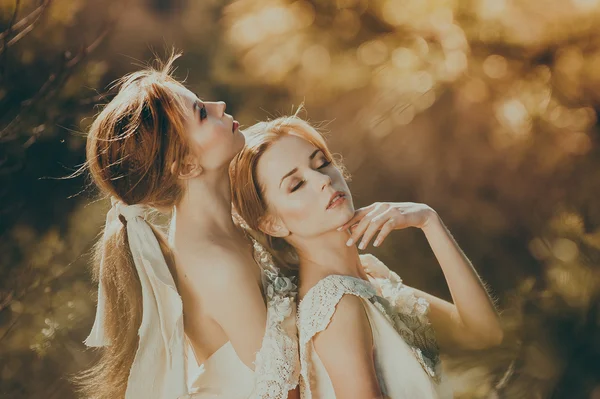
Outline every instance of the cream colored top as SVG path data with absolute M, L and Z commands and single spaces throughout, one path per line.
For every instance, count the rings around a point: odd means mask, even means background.
M 393 399 L 406 399 L 453 398 L 452 390 L 442 377 L 435 334 L 427 318 L 428 304 L 424 299 L 416 297 L 410 288 L 403 285 L 401 279 L 393 272 L 390 279 L 375 279 L 370 282 L 349 276 L 333 275 L 325 277 L 309 290 L 299 305 L 298 320 L 301 372 L 300 386 L 302 399 L 332 399 L 336 397 L 330 378 L 313 345 L 313 339 L 317 333 L 326 329 L 336 309 L 337 304 L 344 295 L 354 295 L 361 298 L 371 326 L 374 348 L 374 361 L 379 384 L 385 397 Z M 371 255 L 362 255 L 361 259 L 363 263 L 380 261 Z
M 191 398 L 198 399 L 227 398 L 236 399 L 244 399 L 248 398 L 252 395 L 255 383 L 255 376 L 253 371 L 245 365 L 237 355 L 230 341 L 228 341 L 205 361 L 202 365 L 198 365 L 194 358 L 192 350 L 188 351 L 188 372 L 190 384 L 189 390 Z

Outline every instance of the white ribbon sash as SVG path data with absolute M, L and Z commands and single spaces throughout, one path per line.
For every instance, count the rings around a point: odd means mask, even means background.
M 142 321 L 138 331 L 139 345 L 130 372 L 125 399 L 149 399 L 154 398 L 167 399 L 176 398 L 187 393 L 185 365 L 185 349 L 183 323 L 183 304 L 154 233 L 144 218 L 149 208 L 142 205 L 128 205 L 113 199 L 111 208 L 107 215 L 103 240 L 107 239 L 119 225 L 119 214 L 125 218 L 129 245 L 141 284 L 142 294 Z M 102 258 L 99 273 L 98 302 L 95 320 L 91 331 L 85 342 L 86 346 L 97 347 L 108 346 L 110 343 L 104 328 L 105 306 L 105 289 L 102 278 L 104 263 Z

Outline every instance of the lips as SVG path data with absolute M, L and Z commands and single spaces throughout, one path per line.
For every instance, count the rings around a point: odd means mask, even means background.
M 341 191 L 337 191 L 337 192 L 333 194 L 328 204 L 326 209 L 330 209 L 336 206 L 342 201 L 345 199 L 346 195 L 345 193 Z
M 235 133 L 236 129 L 237 131 L 239 127 L 239 122 L 234 120 L 232 126 L 232 133 Z

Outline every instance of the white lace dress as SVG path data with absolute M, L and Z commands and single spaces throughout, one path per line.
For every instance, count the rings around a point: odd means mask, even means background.
M 190 394 L 179 399 L 211 399 L 216 398 L 239 399 L 286 399 L 289 391 L 297 386 L 300 368 L 297 333 L 295 322 L 297 289 L 290 278 L 284 276 L 275 265 L 270 254 L 258 242 L 254 241 L 254 257 L 262 270 L 263 282 L 267 305 L 267 323 L 265 336 L 255 361 L 255 372 L 247 367 L 237 355 L 230 342 L 222 346 L 201 365 L 197 364 L 190 347 L 187 352 L 187 380 Z
M 309 290 L 299 305 L 297 321 L 299 336 L 301 371 L 300 386 L 302 399 L 332 399 L 336 397 L 330 378 L 313 345 L 315 335 L 326 329 L 336 309 L 337 304 L 344 295 L 354 295 L 361 298 L 370 323 L 373 336 L 375 366 L 380 386 L 385 397 L 393 399 L 405 399 L 452 398 L 452 390 L 442 377 L 435 334 L 427 318 L 429 304 L 424 299 L 416 297 L 410 288 L 404 286 L 397 274 L 392 273 L 390 279 L 375 279 L 370 282 L 349 276 L 333 275 L 325 277 Z M 372 255 L 361 255 L 362 263 L 381 262 Z

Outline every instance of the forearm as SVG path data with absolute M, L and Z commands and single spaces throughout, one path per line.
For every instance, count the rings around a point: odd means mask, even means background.
M 473 338 L 482 341 L 483 345 L 496 344 L 502 340 L 502 330 L 499 318 L 493 303 L 483 283 L 473 267 L 437 214 L 433 213 L 422 229 L 444 273 L 454 304 L 455 317 L 452 317 L 454 324 L 453 328 L 458 329 L 457 333 L 464 333 Z

